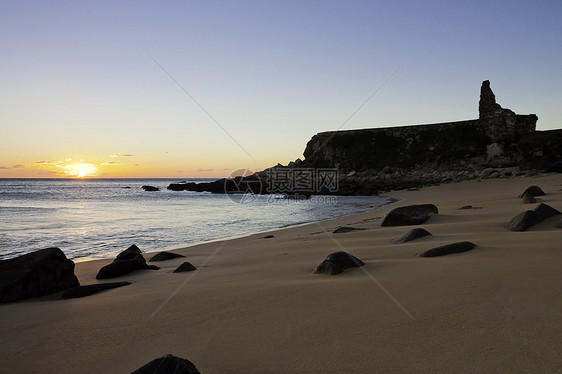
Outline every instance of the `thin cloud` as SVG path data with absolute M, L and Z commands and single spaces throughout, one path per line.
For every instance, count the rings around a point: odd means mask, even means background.
M 2 170 L 17 169 L 23 168 L 26 166 L 19 164 L 15 165 L 14 165 L 10 167 L 2 166 L 0 166 L 1 171 Z
M 215 170 L 213 169 L 200 169 L 202 168 L 195 170 L 198 172 L 210 172 Z
M 117 154 L 113 154 L 109 156 L 113 158 L 122 157 L 133 157 L 136 155 L 132 154 L 128 154 L 130 153 L 125 154 L 115 153 Z
M 100 165 L 104 166 L 114 166 L 119 165 L 119 162 L 111 161 L 107 161 L 109 162 L 105 162 Z
M 39 161 L 35 161 L 35 164 L 49 164 L 50 162 L 45 160 L 41 160 Z

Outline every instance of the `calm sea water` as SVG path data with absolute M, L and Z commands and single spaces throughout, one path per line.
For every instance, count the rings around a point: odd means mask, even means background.
M 33 179 L 0 179 L 0 260 L 48 247 L 60 247 L 70 259 L 103 258 L 111 257 L 135 243 L 143 251 L 171 249 L 217 239 L 244 235 L 302 223 L 329 219 L 376 208 L 388 202 L 387 198 L 375 197 L 315 197 L 311 200 L 298 202 L 275 198 L 271 195 L 257 196 L 254 201 L 236 202 L 228 195 L 167 190 L 166 185 L 179 180 L 157 179 L 93 179 L 89 180 Z M 148 192 L 141 189 L 142 184 L 160 187 L 160 191 Z M 207 181 L 194 179 L 189 181 Z

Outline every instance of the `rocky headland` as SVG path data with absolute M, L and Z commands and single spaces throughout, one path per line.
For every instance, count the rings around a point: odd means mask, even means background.
M 533 175 L 540 172 L 562 172 L 562 130 L 536 131 L 536 125 L 538 118 L 536 114 L 520 115 L 499 105 L 490 86 L 490 81 L 482 82 L 479 104 L 479 118 L 463 121 L 395 127 L 324 132 L 314 135 L 305 147 L 303 160 L 298 159 L 285 166 L 280 164 L 249 176 L 204 183 L 186 183 L 172 184 L 167 188 L 176 190 L 207 191 L 219 193 L 242 192 L 265 193 L 281 192 L 290 195 L 300 191 L 291 189 L 292 183 L 286 183 L 285 191 L 271 186 L 271 175 L 289 175 L 299 171 L 329 169 L 337 171 L 337 189 L 320 188 L 308 191 L 302 189 L 299 194 L 373 195 L 381 191 L 404 189 L 468 180 Z

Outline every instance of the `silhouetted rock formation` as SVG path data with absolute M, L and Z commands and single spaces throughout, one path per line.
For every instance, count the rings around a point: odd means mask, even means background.
M 142 188 L 143 190 L 148 191 L 159 191 L 159 188 L 157 187 L 145 185 L 143 185 Z
M 541 203 L 533 210 L 528 210 L 512 218 L 505 226 L 508 229 L 512 231 L 524 231 L 536 224 L 537 224 L 553 216 L 562 214 L 562 213 L 546 204 Z
M 421 257 L 434 257 L 463 252 L 473 249 L 476 245 L 473 243 L 466 241 L 462 242 L 458 242 L 433 248 L 424 252 L 419 255 Z
M 432 204 L 422 204 L 420 205 L 412 205 L 396 208 L 388 213 L 381 224 L 381 226 L 391 226 L 414 225 L 418 225 L 423 223 L 430 219 L 430 213 L 438 214 L 438 208 Z
M 169 354 L 151 361 L 145 365 L 130 374 L 200 374 L 200 373 L 194 364 L 188 360 Z
M 374 129 L 323 132 L 316 135 L 309 141 L 304 152 L 305 159 L 302 163 L 308 167 L 337 168 L 343 171 L 350 170 L 360 171 L 369 170 L 380 170 L 389 165 L 400 168 L 410 168 L 420 164 L 437 163 L 481 157 L 486 158 L 505 155 L 505 151 L 511 151 L 521 137 L 534 133 L 537 119 L 536 115 L 517 115 L 510 110 L 501 108 L 496 102 L 488 81 L 483 81 L 479 106 L 480 115 L 479 119 L 445 123 Z M 508 156 L 516 156 L 513 152 Z
M 364 265 L 363 261 L 352 255 L 348 253 L 343 251 L 338 251 L 340 252 L 335 252 L 329 255 L 314 269 L 313 274 L 327 274 L 334 275 L 338 274 L 342 272 L 346 269 L 352 267 L 359 267 Z
M 73 261 L 69 260 L 59 248 L 48 248 L 14 258 L 0 261 L 0 303 L 12 302 L 33 297 L 42 296 L 65 290 L 73 287 L 80 286 L 78 280 L 74 273 L 74 269 L 75 265 Z
M 196 182 L 180 182 L 178 183 L 172 183 L 168 185 L 167 189 L 176 191 L 180 191 L 184 190 L 191 191 L 195 190 L 196 186 Z
M 127 249 L 117 255 L 113 262 L 101 268 L 96 276 L 97 279 L 103 279 L 117 277 L 130 273 L 136 270 L 149 269 L 158 271 L 159 267 L 152 265 L 147 265 L 146 261 L 143 256 L 141 251 L 136 245 L 132 245 Z
M 121 282 L 113 282 L 97 284 L 87 285 L 75 287 L 64 291 L 61 297 L 64 298 L 79 298 L 88 296 L 105 290 L 122 287 L 131 284 L 130 282 L 125 281 Z

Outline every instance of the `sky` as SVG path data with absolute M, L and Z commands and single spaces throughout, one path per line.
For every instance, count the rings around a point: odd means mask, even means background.
M 259 170 L 301 158 L 307 142 L 317 132 L 443 122 L 477 118 L 480 84 L 488 78 L 499 104 L 521 114 L 538 114 L 537 130 L 562 128 L 562 1 L 536 1 L 264 1 L 16 1 L 2 0 L 0 10 L 0 178 L 29 177 L 223 177 L 240 168 Z

